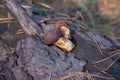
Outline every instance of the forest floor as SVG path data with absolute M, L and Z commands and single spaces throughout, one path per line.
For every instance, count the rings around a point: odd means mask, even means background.
M 114 19 L 110 17 L 107 17 L 98 13 L 96 10 L 95 4 L 89 5 L 88 4 L 85 8 L 86 5 L 81 4 L 82 8 L 78 6 L 73 5 L 73 3 L 69 2 L 64 3 L 61 7 L 62 1 L 53 2 L 52 0 L 47 2 L 48 1 L 44 2 L 39 2 L 36 0 L 32 2 L 28 0 L 27 2 L 25 1 L 21 1 L 20 3 L 34 21 L 40 25 L 45 26 L 53 26 L 57 20 L 67 20 L 69 24 L 69 26 L 72 26 L 71 31 L 73 28 L 73 33 L 75 28 L 75 33 L 79 35 L 73 35 L 73 39 L 79 37 L 77 42 L 76 40 L 75 43 L 77 43 L 76 49 L 75 49 L 71 52 L 75 54 L 77 59 L 86 61 L 87 64 L 84 67 L 83 72 L 63 77 L 63 80 L 69 79 L 72 80 L 70 77 L 83 75 L 90 79 L 87 80 L 90 80 L 94 78 L 96 80 L 119 80 L 120 78 L 120 68 L 119 70 L 120 64 L 120 37 L 120 30 L 119 17 L 118 19 Z M 0 61 L 0 80 L 11 80 L 9 79 L 16 80 L 16 76 L 14 72 L 11 72 L 16 70 L 13 70 L 9 69 L 8 65 L 9 60 L 6 59 L 10 57 L 10 54 L 8 54 L 8 50 L 9 52 L 16 56 L 15 51 L 17 46 L 21 44 L 17 42 L 23 41 L 24 43 L 24 38 L 26 38 L 26 35 L 24 31 L 14 18 L 8 12 L 3 6 L 1 7 L 0 8 L 0 35 L 0 43 L 1 41 L 0 48 L 0 54 L 1 52 Z M 6 46 L 10 48 L 6 50 Z M 16 64 L 14 61 L 13 64 L 15 63 Z M 18 77 L 17 80 L 19 80 Z M 32 80 L 32 78 L 29 79 Z M 38 80 L 37 77 L 36 80 Z M 50 79 L 48 80 L 53 80 L 51 79 Z M 62 51 L 58 52 L 59 53 Z

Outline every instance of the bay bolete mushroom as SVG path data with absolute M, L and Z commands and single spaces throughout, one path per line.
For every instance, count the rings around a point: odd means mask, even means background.
M 62 32 L 63 34 L 63 38 L 64 37 L 68 39 L 72 38 L 69 36 L 71 36 L 70 31 L 70 30 L 67 26 L 67 24 L 65 20 L 59 20 L 59 22 L 58 20 L 54 26 L 54 29 L 58 29 L 59 28 Z
M 70 29 L 65 26 L 61 26 L 60 29 L 62 32 L 63 33 L 63 37 L 68 38 L 66 39 L 71 39 L 71 36 Z
M 66 26 L 67 28 L 67 24 L 65 20 L 60 20 L 56 22 L 54 26 L 55 29 L 57 29 L 61 27 L 62 26 Z
M 54 29 L 50 31 L 49 31 L 43 35 L 43 40 L 45 44 L 49 45 L 55 43 L 62 35 L 62 33 L 60 29 Z
M 59 22 L 58 20 L 54 26 L 54 29 L 50 31 L 49 31 L 43 35 L 43 39 L 44 43 L 48 45 L 53 44 L 58 47 L 62 49 L 63 51 L 68 52 L 69 52 L 75 47 L 73 43 L 69 40 L 71 36 L 70 34 L 70 30 L 67 26 L 67 23 L 63 20 L 59 20 Z

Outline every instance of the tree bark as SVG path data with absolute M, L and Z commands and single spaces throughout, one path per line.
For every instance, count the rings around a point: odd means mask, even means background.
M 0 0 L 0 3 L 1 1 L 4 5 L 11 13 L 16 19 L 27 34 L 31 35 L 35 35 L 36 34 L 40 35 L 40 34 L 42 31 L 38 25 L 29 17 L 25 11 L 20 5 L 21 4 L 18 4 L 16 0 Z

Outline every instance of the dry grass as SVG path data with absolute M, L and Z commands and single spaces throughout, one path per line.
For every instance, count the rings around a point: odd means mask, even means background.
M 115 79 L 107 72 L 110 67 L 115 63 L 116 63 L 116 62 L 120 57 L 119 55 L 120 53 L 119 54 L 120 50 L 116 50 L 112 52 L 111 51 L 112 55 L 106 58 L 93 62 L 94 65 L 93 66 L 99 71 L 107 75 L 112 78 L 114 79 L 112 80 L 117 80 Z M 114 61 L 105 68 L 102 68 L 96 65 L 96 64 L 100 63 L 99 64 L 110 59 L 114 57 L 114 56 L 118 56 Z
M 118 80 L 116 79 L 107 72 L 106 69 L 102 68 L 98 66 L 94 65 L 94 66 L 96 69 L 104 74 L 105 74 L 111 78 L 113 80 Z M 109 80 L 109 79 L 108 78 L 108 80 Z
M 70 79 L 75 78 L 79 79 L 80 77 L 83 78 L 84 77 L 88 80 L 93 80 L 91 76 L 92 75 L 86 72 L 80 72 L 66 76 L 60 78 L 60 80 L 72 80 Z
M 113 64 L 117 62 L 117 61 L 120 57 L 120 56 L 117 58 L 108 66 L 107 67 L 105 70 L 108 70 Z
M 116 50 L 111 53 L 115 53 L 114 54 L 106 58 L 93 62 L 94 66 L 95 68 L 101 72 L 108 74 L 107 71 L 115 62 L 116 64 L 116 62 L 120 57 L 120 56 L 117 55 L 119 55 L 120 53 L 119 54 L 120 50 Z M 102 68 L 98 66 L 94 65 L 96 64 L 101 63 L 110 59 L 113 57 L 115 57 L 113 56 L 118 56 L 113 62 L 106 67 L 107 68 Z
M 82 80 L 84 78 L 86 80 L 94 80 L 95 77 L 96 78 L 104 79 L 111 80 L 115 80 L 115 78 L 111 77 L 106 77 L 98 75 L 92 74 L 88 72 L 77 72 L 77 73 L 66 76 L 60 78 L 60 80 L 73 80 L 71 79 L 75 80 Z M 75 78 L 76 79 L 74 79 L 74 78 Z M 94 78 L 93 78 L 93 77 L 94 77 Z
M 0 24 L 5 23 L 10 23 L 15 22 L 13 18 L 7 18 L 1 15 L 0 16 Z
M 24 34 L 26 32 L 22 29 L 18 29 L 20 30 L 17 30 L 16 34 L 20 35 L 18 34 Z
M 120 52 L 120 50 L 116 50 L 111 53 L 115 53 L 116 54 L 111 55 L 110 57 L 104 58 L 104 59 L 93 62 L 93 64 L 101 63 L 102 62 L 106 61 L 119 54 L 120 54 L 120 53 L 117 53 L 115 52 Z

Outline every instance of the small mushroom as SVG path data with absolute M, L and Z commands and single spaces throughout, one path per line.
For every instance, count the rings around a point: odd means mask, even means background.
M 70 52 L 74 47 L 75 46 L 71 41 L 66 38 L 62 37 L 61 37 L 57 40 L 58 41 L 53 44 L 60 48 L 64 51 L 66 52 Z
M 50 31 L 49 31 L 43 35 L 43 40 L 45 44 L 49 45 L 55 43 L 62 35 L 62 33 L 60 29 L 54 29 Z
M 53 44 L 58 47 L 62 49 L 62 50 L 66 52 L 69 52 L 76 46 L 69 40 L 71 36 L 70 34 L 70 30 L 67 26 L 66 22 L 64 20 L 60 20 L 57 22 L 56 23 L 53 30 L 49 31 L 43 35 L 43 39 L 44 43 L 48 45 Z
M 67 28 L 67 24 L 65 20 L 59 20 L 59 22 L 58 20 L 54 26 L 55 29 L 57 29 L 61 27 L 62 26 L 66 26 Z
M 68 38 L 66 39 L 71 39 L 71 36 L 70 29 L 65 26 L 61 26 L 60 29 L 62 31 L 63 37 Z
M 67 28 L 67 24 L 66 21 L 62 20 L 58 20 L 60 21 L 57 21 L 54 27 L 54 29 L 60 28 L 61 32 L 62 30 L 63 36 L 64 37 L 68 39 L 72 38 L 70 37 L 71 35 L 70 36 L 70 31 L 68 27 Z

